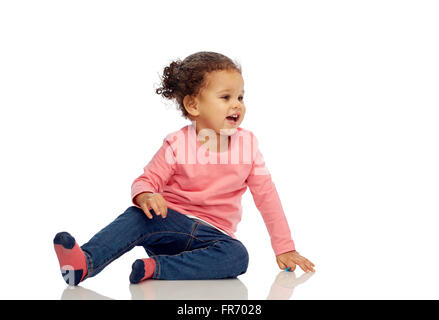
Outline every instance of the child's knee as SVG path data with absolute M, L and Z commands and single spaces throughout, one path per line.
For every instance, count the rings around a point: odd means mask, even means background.
M 237 240 L 233 241 L 233 249 L 232 253 L 233 259 L 234 272 L 233 276 L 237 276 L 242 274 L 246 272 L 248 267 L 249 261 L 249 255 L 247 250 L 243 244 L 240 241 Z
M 247 270 L 249 263 L 249 255 L 247 250 L 243 244 L 241 242 L 240 257 L 240 258 L 242 262 L 242 270 L 241 274 L 245 273 Z

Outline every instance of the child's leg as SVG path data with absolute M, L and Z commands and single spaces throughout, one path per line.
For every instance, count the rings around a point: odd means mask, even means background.
M 148 219 L 142 210 L 134 206 L 131 206 L 111 223 L 95 235 L 85 244 L 79 247 L 71 236 L 74 247 L 76 260 L 81 261 L 85 256 L 85 266 L 79 280 L 74 278 L 74 283 L 65 279 L 68 284 L 75 285 L 89 277 L 93 277 L 101 271 L 110 263 L 137 245 L 141 245 L 149 239 L 154 239 L 154 245 L 158 248 L 162 245 L 166 247 L 172 248 L 173 253 L 178 253 L 185 249 L 192 238 L 190 234 L 193 229 L 195 222 L 191 219 L 175 211 L 168 209 L 167 217 L 163 219 L 161 216 L 156 216 L 152 209 L 153 219 Z M 55 247 L 63 274 L 67 268 L 63 268 L 69 248 L 61 250 L 59 245 L 54 242 Z M 70 276 L 76 274 L 71 271 Z
M 239 241 L 221 233 L 213 228 L 197 222 L 192 233 L 193 239 L 188 248 L 180 253 L 176 254 L 157 254 L 148 259 L 141 259 L 145 262 L 154 260 L 155 269 L 150 273 L 150 277 L 154 279 L 179 280 L 192 280 L 229 278 L 233 278 L 246 272 L 249 259 L 247 251 L 243 244 Z M 139 272 L 136 269 L 136 262 L 138 267 L 140 263 L 138 259 L 133 265 L 132 273 L 130 280 Z M 130 281 L 134 283 L 144 280 L 149 277 L 137 277 L 137 281 Z
M 211 243 L 208 247 L 186 251 L 176 255 L 164 255 L 154 256 L 157 266 L 153 278 L 157 279 L 178 280 L 196 280 L 211 279 L 234 278 L 246 272 L 248 264 L 248 257 L 247 252 L 243 245 L 237 240 L 232 241 L 222 240 Z

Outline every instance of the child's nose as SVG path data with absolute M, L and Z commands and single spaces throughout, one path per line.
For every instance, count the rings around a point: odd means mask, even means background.
M 238 108 L 243 104 L 242 101 L 238 100 L 234 100 L 233 103 L 233 108 L 236 109 Z

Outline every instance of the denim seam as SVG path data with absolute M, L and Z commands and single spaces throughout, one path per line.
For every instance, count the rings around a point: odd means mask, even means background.
M 94 268 L 93 266 L 93 262 L 91 258 L 91 257 L 87 251 L 83 250 L 84 254 L 86 255 L 87 267 L 88 267 L 88 263 L 90 265 L 91 271 L 88 270 L 88 268 L 87 269 L 87 274 L 83 280 L 85 280 L 89 275 L 93 273 Z
M 134 247 L 136 242 L 142 241 L 148 237 L 156 234 L 163 233 L 171 233 L 184 234 L 184 235 L 192 237 L 200 241 L 202 241 L 203 240 L 197 238 L 191 234 L 181 232 L 169 231 L 157 231 L 159 232 L 155 232 L 142 235 L 142 236 L 135 240 L 125 247 L 115 255 L 106 261 L 102 263 L 99 267 L 95 268 L 94 271 L 102 269 L 107 265 L 125 253 L 130 249 L 128 248 Z
M 156 268 L 156 271 L 157 275 L 153 275 L 155 279 L 159 279 L 161 271 L 161 266 L 158 257 L 167 257 L 171 256 L 173 257 L 178 256 L 186 252 L 192 252 L 209 248 L 211 246 L 215 246 L 216 243 L 221 241 L 223 240 L 215 240 L 212 244 L 207 247 L 200 248 L 188 251 L 184 251 L 179 254 L 173 255 L 157 255 L 153 257 L 156 262 L 158 266 L 158 271 Z
M 156 263 L 157 269 L 156 267 L 155 274 L 154 273 L 153 278 L 158 279 L 159 279 L 159 278 L 161 271 L 161 266 L 160 262 L 156 257 L 158 256 L 154 256 L 153 258 Z
M 187 244 L 187 245 L 183 251 L 183 252 L 188 250 L 189 249 L 191 244 L 192 244 L 194 236 L 193 236 L 195 232 L 198 228 L 198 226 L 201 224 L 198 222 L 196 222 L 194 226 L 190 235 L 190 238 Z
M 191 250 L 187 250 L 182 252 L 178 254 L 172 255 L 156 255 L 155 257 L 167 256 L 171 256 L 173 257 L 181 255 L 187 252 L 192 252 L 205 249 L 209 248 L 211 246 L 215 246 L 217 242 L 224 241 L 222 240 L 216 240 L 211 242 L 213 243 L 209 245 L 209 246 L 201 248 Z

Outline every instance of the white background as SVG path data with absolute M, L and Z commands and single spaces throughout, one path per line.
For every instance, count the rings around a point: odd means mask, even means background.
M 0 191 L 1 299 L 110 298 L 114 299 L 191 297 L 195 298 L 290 299 L 438 299 L 439 272 L 438 244 L 439 140 L 439 4 L 435 1 L 61 1 L 0 1 L 0 132 L 1 140 Z M 128 282 L 132 261 L 147 254 L 140 248 L 134 249 L 110 265 L 97 276 L 82 283 L 80 288 L 69 291 L 61 276 L 52 241 L 58 231 L 69 231 L 81 245 L 131 205 L 130 186 L 160 146 L 165 135 L 188 124 L 172 102 L 164 100 L 154 92 L 164 67 L 177 58 L 182 59 L 196 51 L 217 51 L 241 63 L 245 83 L 247 114 L 241 126 L 254 132 L 281 199 L 298 251 L 316 265 L 316 273 L 304 282 L 302 269 L 288 275 L 278 269 L 266 229 L 248 190 L 243 197 L 243 218 L 236 235 L 249 248 L 250 269 L 236 281 L 181 282 L 177 283 L 152 281 L 134 288 Z

